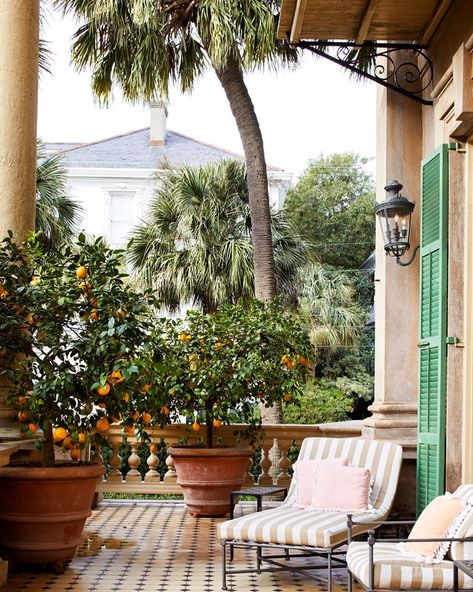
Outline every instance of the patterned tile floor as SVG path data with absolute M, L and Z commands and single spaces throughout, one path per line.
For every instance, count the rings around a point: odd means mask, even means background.
M 201 518 L 197 519 L 190 517 L 182 503 L 156 502 L 102 502 L 87 521 L 84 532 L 84 540 L 75 557 L 62 575 L 48 573 L 39 568 L 32 571 L 19 570 L 12 573 L 4 590 L 9 592 L 26 591 L 89 592 L 97 590 L 103 592 L 219 592 L 221 588 L 221 557 L 220 544 L 216 537 L 216 525 L 219 519 Z M 326 592 L 326 583 L 286 572 L 275 574 L 243 574 L 232 576 L 228 583 L 231 592 Z M 234 557 L 239 566 L 252 565 L 253 555 L 239 549 Z M 341 570 L 336 572 L 334 592 L 346 592 L 345 572 Z

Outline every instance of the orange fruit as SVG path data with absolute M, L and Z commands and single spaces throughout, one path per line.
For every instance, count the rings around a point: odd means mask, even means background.
M 142 414 L 142 421 L 147 424 L 151 423 L 152 419 L 152 417 L 150 413 L 146 412 Z
M 284 401 L 289 402 L 292 400 L 292 395 L 289 393 L 285 393 L 283 397 Z
M 29 423 L 28 426 L 29 431 L 33 434 L 35 434 L 37 430 L 38 426 L 37 425 L 33 423 Z
M 91 289 L 91 285 L 90 282 L 86 281 L 87 282 L 81 282 L 79 285 L 80 288 L 85 291 L 89 291 Z
M 115 311 L 115 316 L 119 316 L 123 318 L 124 317 L 126 316 L 126 312 L 125 309 L 122 308 Z
M 0 284 L 0 298 L 2 299 L 6 299 L 8 295 L 8 291 L 6 289 L 3 285 L 4 284 Z
M 62 444 L 63 448 L 64 448 L 67 450 L 71 450 L 72 446 L 72 441 L 70 436 L 68 436 L 63 440 Z
M 97 421 L 96 426 L 96 428 L 99 433 L 103 434 L 107 432 L 110 426 L 110 425 L 106 417 L 102 417 Z
M 80 460 L 81 456 L 81 452 L 79 448 L 72 448 L 74 449 L 70 450 L 70 455 L 72 460 L 76 461 Z
M 102 409 L 106 409 L 106 404 L 104 402 L 100 402 L 99 404 L 98 402 L 98 407 L 100 407 Z
M 85 444 L 86 442 L 86 435 L 84 433 L 80 432 L 78 435 L 78 438 L 79 444 Z
M 20 422 L 24 423 L 26 422 L 28 418 L 28 414 L 26 412 L 22 411 L 20 411 L 19 413 L 18 411 L 17 417 Z
M 130 412 L 130 417 L 135 421 L 139 418 L 139 414 L 136 410 L 131 413 Z
M 179 340 L 182 342 L 186 342 L 191 340 L 191 336 L 185 333 L 181 333 L 179 336 Z
M 76 275 L 78 279 L 84 279 L 87 277 L 88 273 L 87 267 L 83 265 L 81 265 L 76 271 Z
M 158 452 L 158 448 L 157 444 L 152 443 L 150 447 L 150 453 L 152 454 L 156 454 Z
M 124 426 L 124 432 L 130 437 L 134 437 L 135 433 L 135 426 L 133 425 L 129 426 Z
M 161 408 L 160 412 L 165 415 L 169 415 L 170 411 L 168 407 L 165 405 Z
M 145 384 L 141 389 L 141 392 L 144 393 L 148 393 L 150 389 L 150 385 L 149 384 Z
M 53 434 L 53 438 L 55 442 L 58 442 L 64 440 L 67 436 L 68 434 L 65 428 L 61 427 L 59 427 L 54 430 Z
M 110 392 L 110 384 L 107 382 L 103 388 L 101 385 L 97 388 L 98 395 L 105 396 Z
M 18 398 L 17 402 L 18 406 L 22 407 L 26 404 L 27 400 L 25 396 L 21 395 Z
M 93 309 L 89 317 L 90 319 L 95 321 L 99 319 L 99 316 L 96 309 Z
M 123 400 L 127 403 L 129 402 L 130 396 L 128 392 L 125 392 L 123 395 Z
M 192 425 L 192 429 L 196 432 L 200 430 L 200 425 L 196 420 Z
M 122 376 L 121 370 L 114 370 L 109 376 L 107 380 L 112 384 L 116 384 L 122 382 L 124 379 L 123 374 Z
M 220 428 L 222 424 L 221 420 L 219 419 L 213 419 L 213 426 L 216 428 Z

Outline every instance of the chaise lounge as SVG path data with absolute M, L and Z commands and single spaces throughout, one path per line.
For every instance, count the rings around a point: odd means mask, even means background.
M 328 571 L 328 591 L 332 589 L 332 568 L 334 563 L 345 564 L 343 559 L 344 551 L 339 549 L 347 540 L 347 514 L 352 513 L 355 522 L 352 534 L 356 535 L 371 530 L 373 522 L 385 520 L 389 513 L 395 496 L 402 460 L 402 447 L 386 441 L 377 441 L 349 438 L 307 438 L 303 441 L 297 461 L 317 461 L 316 466 L 325 459 L 348 459 L 350 466 L 369 470 L 371 489 L 369 496 L 369 507 L 365 511 L 355 512 L 312 509 L 313 505 L 300 508 L 297 477 L 293 478 L 287 497 L 279 507 L 225 521 L 218 526 L 218 533 L 222 546 L 222 589 L 227 590 L 227 577 L 231 574 L 261 572 L 286 569 L 313 576 L 306 571 L 322 568 Z M 250 547 L 256 551 L 256 566 L 252 569 L 238 569 L 230 567 L 235 550 Z M 323 563 L 313 561 L 307 566 L 294 565 L 291 559 L 302 556 L 323 557 Z M 262 567 L 266 563 L 270 567 Z

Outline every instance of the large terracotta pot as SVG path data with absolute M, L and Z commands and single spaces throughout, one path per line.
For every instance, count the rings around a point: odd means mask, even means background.
M 219 448 L 195 448 L 182 446 L 184 447 L 169 447 L 168 452 L 172 457 L 177 475 L 177 482 L 182 488 L 185 502 L 191 515 L 196 516 L 224 516 L 230 511 L 230 493 L 234 490 L 238 490 L 243 485 L 249 458 L 255 451 L 249 447 Z
M 81 540 L 82 529 L 87 518 L 91 513 L 91 506 L 98 478 L 104 474 L 106 468 L 102 465 L 71 466 L 45 468 L 33 466 L 12 466 L 0 467 L 0 555 L 13 562 L 51 564 L 57 571 L 61 571 L 65 562 L 72 558 Z

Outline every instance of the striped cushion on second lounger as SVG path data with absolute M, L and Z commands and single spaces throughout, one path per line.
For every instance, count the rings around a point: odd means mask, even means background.
M 221 523 L 218 527 L 219 539 L 295 545 L 314 546 L 321 548 L 331 547 L 346 540 L 347 536 L 346 521 L 346 512 L 327 512 L 297 508 L 297 491 L 295 483 L 292 483 L 286 500 L 279 508 L 245 516 Z M 396 490 L 402 458 L 402 450 L 400 446 L 384 441 L 375 441 L 350 438 L 306 438 L 302 444 L 298 460 L 333 458 L 348 458 L 353 466 L 369 468 L 373 482 L 371 497 L 372 511 L 353 514 L 357 521 L 383 520 L 389 512 Z M 366 531 L 370 527 L 356 526 L 355 533 Z
M 426 563 L 407 558 L 396 543 L 387 543 L 377 542 L 374 547 L 374 589 L 406 590 L 411 589 L 453 589 L 453 562 L 445 560 L 437 563 Z M 352 542 L 349 547 L 347 554 L 347 563 L 351 572 L 364 586 L 369 587 L 369 567 L 368 556 L 369 548 L 367 542 Z M 473 588 L 473 580 L 459 572 L 459 588 Z

